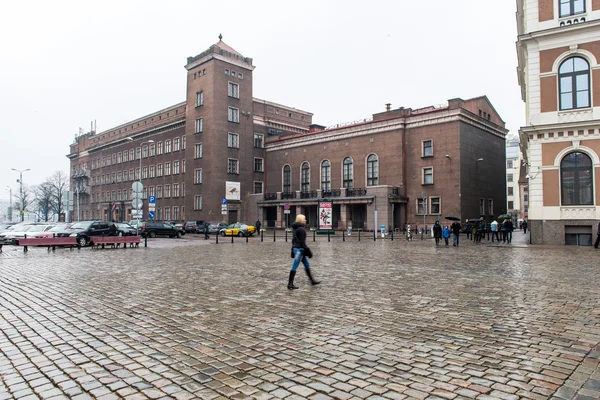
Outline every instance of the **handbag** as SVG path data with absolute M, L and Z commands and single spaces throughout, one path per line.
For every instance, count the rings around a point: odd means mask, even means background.
M 313 258 L 313 254 L 310 248 L 306 246 L 305 245 L 304 249 L 303 257 Z M 295 258 L 295 255 L 292 246 L 291 251 L 291 258 Z M 293 234 L 294 239 L 298 240 L 297 239 L 295 232 L 295 230 Z

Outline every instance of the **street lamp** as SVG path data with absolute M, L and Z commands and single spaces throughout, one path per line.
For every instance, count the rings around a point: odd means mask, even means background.
M 23 172 L 31 171 L 29 170 L 31 169 L 20 170 L 16 170 L 18 169 L 11 168 L 12 171 L 19 172 L 20 176 L 20 177 L 18 181 L 20 184 L 20 203 L 21 201 L 20 208 L 21 222 L 25 221 L 24 220 L 24 215 L 25 201 L 23 197 L 23 181 L 22 176 Z
M 9 204 L 7 212 L 8 214 L 9 221 L 12 222 L 12 189 L 11 187 L 7 185 L 7 187 L 9 190 Z

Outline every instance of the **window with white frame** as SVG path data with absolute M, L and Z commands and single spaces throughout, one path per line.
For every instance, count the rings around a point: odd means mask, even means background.
M 121 183 L 122 179 L 122 175 L 121 171 L 118 171 L 117 174 L 117 183 Z
M 136 160 L 139 160 L 141 157 L 141 147 L 137 147 L 136 150 Z
M 186 141 L 186 136 L 184 136 L 186 135 L 182 136 L 182 149 L 185 150 L 186 150 L 187 140 Z
M 163 189 L 162 185 L 158 185 L 156 189 L 156 198 L 159 199 L 163 197 Z
M 154 178 L 156 175 L 156 169 L 155 165 L 151 165 L 150 167 L 149 174 L 150 178 Z
M 343 187 L 347 189 L 352 189 L 353 187 L 353 161 L 351 157 L 346 157 L 343 161 Z
M 203 130 L 203 119 L 201 118 L 197 118 L 195 122 L 195 133 L 201 133 Z
M 194 210 L 202 210 L 202 196 L 196 195 L 194 197 Z
M 203 105 L 204 98 L 203 94 L 203 91 L 201 91 L 196 93 L 196 107 L 204 106 Z
M 197 184 L 202 184 L 202 170 L 201 168 L 199 169 L 195 169 L 194 172 L 195 172 L 195 176 L 194 183 Z
M 118 153 L 117 154 L 117 164 L 120 164 L 122 161 L 122 153 L 120 152 Z
M 134 175 L 134 171 L 135 170 L 131 169 L 129 171 L 129 181 L 131 181 L 135 180 Z
M 178 219 L 179 221 L 179 208 L 178 206 L 174 206 L 173 209 L 173 220 L 177 221 Z
M 254 184 L 254 193 L 257 194 L 263 193 L 263 182 L 255 181 Z
M 158 165 L 157 163 L 157 177 L 162 177 L 163 175 L 163 164 L 159 163 Z
M 150 186 L 149 189 L 149 195 L 151 196 L 155 196 L 155 188 L 154 186 Z
M 433 168 L 431 167 L 426 167 L 428 168 L 423 168 L 423 185 L 429 185 L 433 184 Z
M 186 186 L 185 182 L 182 182 L 181 185 L 181 196 L 184 197 L 185 197 L 185 195 L 186 189 L 185 191 Z
M 166 198 L 170 198 L 171 196 L 171 186 L 170 184 L 166 184 L 164 187 L 164 197 Z
M 263 166 L 263 162 L 264 162 L 263 158 L 259 158 L 255 157 L 254 160 L 254 171 L 257 172 L 264 172 Z
M 230 174 L 238 174 L 239 172 L 239 168 L 238 161 L 237 159 L 229 158 L 228 161 L 228 168 L 227 172 Z
M 143 199 L 147 199 L 147 187 L 144 187 L 142 193 L 142 197 Z M 113 190 L 113 197 L 115 193 Z
M 130 149 L 129 152 L 129 161 L 134 161 L 135 157 L 134 153 L 135 151 L 134 149 Z M 103 160 L 103 167 L 104 165 L 104 158 Z
M 179 197 L 180 193 L 180 185 L 178 183 L 174 183 L 176 184 L 173 184 L 173 197 Z
M 433 147 L 432 140 L 424 140 L 422 143 L 422 157 L 429 157 L 433 156 Z
M 173 151 L 180 151 L 180 138 L 178 137 L 173 139 Z
M 441 215 L 441 198 L 439 197 L 431 197 L 430 200 L 430 214 L 435 215 Z
M 140 169 L 139 167 L 135 169 L 135 180 L 139 180 L 140 178 Z
M 166 221 L 170 221 L 171 219 L 171 211 L 170 207 L 165 207 L 164 210 L 164 218 Z
M 147 158 L 148 156 L 148 150 L 149 150 L 147 145 L 144 145 L 142 151 L 142 156 L 143 158 Z
M 195 146 L 195 159 L 199 159 L 202 158 L 202 143 L 196 143 Z
M 230 122 L 239 123 L 239 110 L 238 108 L 230 107 L 228 109 L 228 121 Z
M 327 192 L 331 191 L 331 164 L 329 160 L 324 160 L 321 164 L 321 190 L 325 192 Z
M 482 197 L 479 202 L 480 213 L 480 217 L 481 216 L 485 215 L 485 201 Z
M 579 14 L 582 14 L 586 12 L 585 0 L 560 0 L 560 7 L 559 5 L 560 13 L 561 18 Z
M 308 162 L 303 162 L 301 166 L 301 191 L 306 193 L 310 191 L 310 166 Z
M 165 165 L 165 176 L 170 176 L 171 174 L 171 163 L 169 162 L 165 162 L 164 167 Z
M 255 133 L 254 136 L 254 147 L 259 148 L 263 148 L 264 146 L 264 136 L 263 134 Z
M 233 133 L 229 132 L 228 135 L 228 147 L 231 148 L 239 148 L 239 136 L 237 133 Z
M 171 153 L 171 140 L 166 140 L 165 143 L 165 154 Z
M 180 161 L 176 160 L 177 161 L 173 161 L 173 174 L 179 174 L 180 172 Z
M 488 215 L 493 215 L 493 199 L 488 199 Z
M 416 201 L 417 206 L 417 210 L 416 210 L 418 215 L 425 215 L 427 210 L 427 198 L 417 198 Z
M 378 173 L 379 169 L 378 164 L 378 157 L 374 154 L 370 154 L 367 159 L 367 186 L 376 186 L 379 184 L 378 177 Z
M 151 143 L 150 146 L 150 157 L 155 156 L 156 152 L 156 147 L 155 143 Z
M 181 161 L 182 169 L 182 173 L 185 173 L 186 171 L 186 159 L 182 159 Z
M 128 160 L 128 151 L 123 151 L 123 162 L 127 162 Z
M 590 107 L 590 66 L 587 60 L 581 57 L 571 57 L 562 62 L 559 68 L 559 76 L 560 110 L 566 110 Z
M 163 143 L 162 141 L 157 143 L 157 155 L 162 155 L 163 153 Z
M 514 164 L 513 160 L 507 160 L 507 167 L 508 169 L 512 169 L 514 165 Z
M 147 179 L 148 177 L 148 167 L 143 167 L 142 174 L 142 179 Z
M 239 99 L 239 88 L 238 84 L 231 82 L 229 82 L 228 85 L 228 96 L 231 97 Z
M 291 169 L 290 165 L 285 165 L 283 168 L 283 193 L 287 193 L 285 194 L 291 193 Z
M 507 182 L 513 182 L 514 180 L 514 174 L 510 173 L 508 174 L 507 175 Z

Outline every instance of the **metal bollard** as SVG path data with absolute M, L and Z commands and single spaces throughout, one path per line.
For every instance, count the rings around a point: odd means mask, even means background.
M 261 233 L 260 231 L 261 237 L 261 242 L 263 242 L 263 238 L 264 230 L 261 229 Z
M 285 241 L 287 244 L 288 238 L 288 232 L 286 228 L 285 233 Z
M 244 235 L 246 236 L 246 243 L 248 243 L 249 234 Z
M 330 232 L 328 229 L 328 242 L 330 242 Z
M 393 242 L 394 238 L 394 230 L 392 230 L 391 233 L 391 239 Z
M 273 242 L 276 242 L 276 228 L 274 228 L 273 233 Z
M 358 240 L 360 243 L 361 237 L 361 230 L 358 230 Z
M 52 246 L 52 251 L 55 251 L 56 247 L 57 246 Z M 53 237 L 54 240 L 56 237 L 54 233 L 52 237 Z
M 343 232 L 342 230 L 342 234 L 343 242 L 345 242 L 345 238 L 346 236 Z
M 234 243 L 234 236 L 232 231 L 231 239 L 231 243 Z
M 215 236 L 216 236 L 216 244 L 220 243 L 219 242 L 219 232 L 217 232 Z
M 26 253 L 28 250 L 28 246 L 24 246 L 23 249 L 24 252 Z M 25 233 L 24 238 L 25 239 L 27 239 L 27 235 Z
M 316 240 L 316 230 L 313 230 L 313 242 L 317 241 Z
M 373 238 L 375 242 L 377 239 L 377 230 L 375 227 L 374 232 Z
M 147 248 L 147 241 L 148 235 L 145 235 L 144 238 L 144 247 Z

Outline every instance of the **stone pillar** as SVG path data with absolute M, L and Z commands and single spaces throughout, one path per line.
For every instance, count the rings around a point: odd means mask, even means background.
M 339 228 L 343 230 L 347 228 L 347 222 L 348 224 L 347 217 L 347 212 L 348 206 L 345 204 L 340 204 L 340 220 L 338 226 Z

